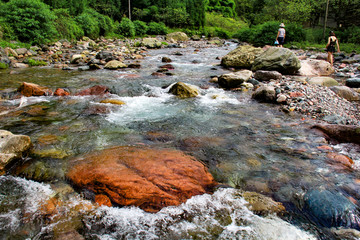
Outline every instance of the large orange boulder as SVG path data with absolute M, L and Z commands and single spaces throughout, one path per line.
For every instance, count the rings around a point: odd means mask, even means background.
M 98 195 L 100 194 L 108 196 L 113 204 L 123 206 L 136 206 L 150 212 L 155 212 L 166 206 L 178 205 L 184 202 L 192 196 L 207 193 L 217 184 L 205 166 L 193 157 L 185 154 L 181 151 L 169 149 L 155 149 L 144 147 L 130 147 L 120 146 L 89 154 L 80 158 L 74 159 L 70 165 L 72 166 L 67 175 L 74 185 L 82 189 L 87 189 Z
M 19 87 L 17 91 L 21 93 L 22 95 L 26 97 L 35 96 L 45 96 L 52 95 L 52 91 L 49 89 L 45 87 L 32 83 L 23 82 L 21 86 Z

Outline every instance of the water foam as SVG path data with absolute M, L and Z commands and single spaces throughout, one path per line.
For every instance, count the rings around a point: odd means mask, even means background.
M 245 200 L 237 195 L 237 190 L 233 189 L 220 189 L 212 195 L 207 194 L 196 196 L 190 199 L 185 203 L 176 207 L 168 207 L 155 214 L 147 213 L 135 207 L 117 208 L 102 207 L 97 210 L 96 214 L 85 219 L 87 230 L 87 237 L 110 240 L 115 239 L 190 239 L 194 238 L 199 239 L 276 239 L 280 240 L 303 239 L 316 239 L 314 236 L 286 222 L 275 216 L 270 216 L 265 218 L 255 215 L 245 207 Z M 101 233 L 97 230 L 101 228 Z

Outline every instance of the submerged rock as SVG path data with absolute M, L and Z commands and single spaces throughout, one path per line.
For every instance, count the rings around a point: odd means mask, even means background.
M 199 93 L 198 89 L 192 86 L 186 84 L 182 82 L 178 82 L 172 86 L 169 91 L 169 93 L 171 93 L 181 98 L 188 98 L 195 97 L 199 95 Z
M 69 166 L 72 166 L 67 175 L 74 185 L 81 189 L 87 189 L 96 194 L 102 194 L 107 196 L 114 204 L 122 206 L 136 206 L 150 212 L 155 212 L 166 206 L 178 205 L 184 202 L 189 198 L 195 195 L 203 194 L 211 190 L 216 184 L 213 178 L 204 165 L 197 161 L 194 157 L 187 155 L 180 151 L 169 149 L 154 149 L 143 147 L 127 147 L 121 146 L 95 152 L 73 160 Z
M 92 87 L 81 91 L 75 94 L 78 96 L 93 95 L 100 95 L 109 94 L 110 92 L 109 88 L 106 86 L 101 85 L 97 85 Z
M 5 173 L 5 169 L 8 165 L 12 164 L 15 160 L 20 159 L 23 155 L 25 153 L 29 150 L 32 145 L 30 137 L 25 135 L 15 135 L 8 131 L 4 130 L 0 130 L 0 175 L 3 175 Z
M 339 142 L 346 142 L 360 144 L 360 126 L 354 125 L 350 125 L 330 124 L 317 124 L 312 127 L 313 129 L 317 129 L 322 131 L 324 133 L 330 138 L 332 138 L 338 141 Z

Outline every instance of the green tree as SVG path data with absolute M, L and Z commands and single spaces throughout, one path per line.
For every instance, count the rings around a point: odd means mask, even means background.
M 114 31 L 114 24 L 111 18 L 109 17 L 101 14 L 90 8 L 86 8 L 83 13 L 75 18 L 76 22 L 80 25 L 83 30 L 85 35 L 89 37 L 94 39 L 99 37 L 100 36 L 104 36 Z
M 55 21 L 55 26 L 59 35 L 59 37 L 70 40 L 73 40 L 81 38 L 84 34 L 84 32 L 82 29 L 73 18 L 70 14 L 68 9 L 56 9 L 53 11 L 57 18 Z
M 110 17 L 114 20 L 116 20 L 120 21 L 124 13 L 124 9 L 122 6 L 121 1 L 117 0 L 88 0 L 88 6 L 92 8 L 98 12 L 98 13 L 109 16 Z
M 234 0 L 207 0 L 206 6 L 206 10 L 210 12 L 216 12 L 220 13 L 225 17 L 234 17 L 237 15 L 235 10 L 236 6 L 236 4 Z
M 0 15 L 4 18 L 4 20 L 12 29 L 15 35 L 19 40 L 23 42 L 36 43 L 44 43 L 54 38 L 57 34 L 56 30 L 54 26 L 55 15 L 50 10 L 49 6 L 45 4 L 39 0 L 12 0 L 5 4 L 4 4 L 0 11 Z
M 120 34 L 126 37 L 134 37 L 135 35 L 135 26 L 132 21 L 128 18 L 124 17 L 121 21 L 119 25 L 118 32 Z
M 85 9 L 87 5 L 87 0 L 43 0 L 43 2 L 50 6 L 53 9 L 57 9 L 64 8 L 69 10 L 69 12 L 72 16 L 76 16 L 82 13 Z
M 205 21 L 205 10 L 206 4 L 205 0 L 186 0 L 186 10 L 190 17 L 188 25 L 195 28 L 204 27 Z

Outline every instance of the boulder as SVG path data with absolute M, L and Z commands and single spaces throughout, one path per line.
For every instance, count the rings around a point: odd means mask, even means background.
M 282 78 L 282 74 L 276 71 L 269 71 L 259 70 L 255 72 L 254 77 L 256 80 L 263 81 L 277 80 L 281 80 Z
M 70 95 L 70 92 L 69 91 L 62 88 L 59 88 L 55 90 L 54 95 L 55 96 L 66 96 Z
M 162 44 L 160 41 L 155 38 L 144 38 L 142 41 L 142 45 L 148 48 L 161 48 Z
M 313 77 L 308 80 L 309 85 L 310 84 L 317 85 L 328 87 L 337 86 L 340 84 L 333 78 L 329 77 Z
M 219 77 L 218 82 L 219 85 L 224 88 L 235 88 L 240 87 L 241 84 L 249 80 L 252 76 L 252 71 L 248 70 L 243 70 L 236 72 L 232 73 L 224 74 Z
M 121 68 L 126 68 L 127 66 L 127 65 L 120 61 L 116 60 L 112 60 L 108 62 L 107 62 L 105 66 L 103 67 L 106 69 L 115 70 Z
M 21 158 L 25 152 L 26 153 L 29 150 L 32 145 L 31 140 L 29 136 L 21 135 L 15 135 L 8 131 L 4 130 L 0 130 L 0 175 L 1 175 L 5 174 L 5 170 L 7 166 L 8 166 L 18 159 L 22 159 Z
M 326 134 L 328 138 L 331 138 L 336 140 L 339 142 L 351 143 L 355 143 L 360 144 L 360 127 L 356 125 L 348 125 L 328 124 L 319 124 L 312 126 L 313 129 L 317 129 Z
M 339 96 L 348 100 L 349 101 L 359 101 L 360 99 L 360 94 L 353 90 L 353 89 L 346 86 L 334 86 L 329 88 Z
M 254 61 L 256 57 L 263 53 L 263 49 L 254 47 L 250 45 L 242 45 L 233 50 L 226 55 L 221 59 L 221 65 L 226 67 L 245 68 L 251 68 Z
M 120 146 L 99 151 L 71 160 L 69 166 L 71 166 L 67 175 L 74 185 L 81 189 L 86 189 L 97 195 L 101 194 L 107 196 L 113 204 L 123 206 L 136 206 L 141 208 L 146 211 L 155 212 L 166 206 L 178 205 L 184 202 L 189 198 L 193 196 L 206 193 L 212 190 L 216 183 L 211 175 L 203 164 L 197 161 L 194 157 L 187 155 L 180 151 L 171 149 L 155 149 L 144 147 L 133 147 Z
M 86 55 L 80 54 L 75 54 L 71 56 L 71 60 L 70 63 L 73 64 L 77 64 L 82 61 L 84 60 L 85 56 Z
M 170 88 L 169 93 L 171 93 L 181 98 L 188 98 L 195 97 L 199 95 L 199 92 L 197 88 L 193 86 L 188 85 L 182 82 L 177 82 Z
M 310 59 L 306 60 L 302 60 L 301 63 L 301 67 L 299 70 L 299 74 L 303 76 L 328 76 L 334 73 L 335 71 L 334 67 L 328 62 L 326 61 L 313 59 Z
M 12 63 L 12 67 L 15 68 L 27 68 L 30 66 L 28 64 L 16 62 L 14 63 Z
M 294 53 L 290 50 L 286 48 L 270 47 L 257 57 L 254 62 L 252 66 L 252 71 L 262 70 L 277 71 L 283 74 L 295 74 L 301 67 L 300 61 Z
M 346 79 L 345 85 L 351 88 L 360 88 L 360 78 L 348 78 L 350 79 Z
M 274 86 L 264 85 L 255 90 L 256 91 L 252 94 L 252 98 L 259 101 L 260 102 L 274 103 L 276 100 L 276 93 L 275 88 Z
M 114 54 L 110 51 L 106 51 L 105 50 L 98 52 L 96 55 L 96 59 L 103 60 L 107 62 L 115 59 Z
M 253 212 L 256 214 L 264 216 L 265 215 L 267 215 L 275 213 L 280 214 L 285 212 L 285 208 L 282 203 L 278 202 L 276 202 L 272 199 L 271 198 L 261 194 L 254 192 L 245 191 L 241 195 L 247 202 L 246 206 Z
M 166 40 L 168 41 L 175 42 L 184 41 L 188 41 L 189 39 L 186 33 L 182 32 L 172 32 L 174 33 L 170 33 L 166 35 Z
M 77 96 L 94 95 L 100 95 L 109 94 L 110 92 L 109 88 L 106 86 L 101 85 L 97 85 L 90 88 L 86 89 L 85 89 L 75 94 Z
M 311 216 L 321 225 L 329 228 L 332 227 L 348 227 L 358 229 L 360 228 L 359 224 L 360 222 L 359 213 L 355 204 L 354 204 L 348 199 L 340 193 L 335 191 L 333 192 L 326 190 L 315 189 L 307 192 L 304 196 L 304 211 L 308 211 Z
M 29 51 L 25 48 L 17 48 L 19 49 L 15 49 L 15 50 L 18 55 L 23 55 L 23 56 Z
M 26 97 L 35 96 L 47 96 L 52 94 L 52 91 L 49 89 L 45 87 L 36 84 L 24 82 L 22 84 L 17 90 L 19 92 L 24 96 Z

